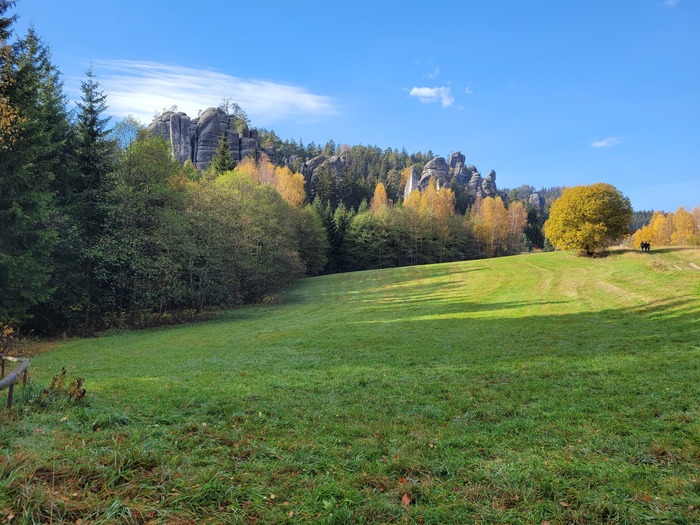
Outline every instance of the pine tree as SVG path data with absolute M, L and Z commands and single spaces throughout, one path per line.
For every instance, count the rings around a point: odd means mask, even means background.
M 235 163 L 230 151 L 227 135 L 225 131 L 220 135 L 217 147 L 211 163 L 209 167 L 215 174 L 220 175 L 225 172 L 231 170 L 235 167 Z

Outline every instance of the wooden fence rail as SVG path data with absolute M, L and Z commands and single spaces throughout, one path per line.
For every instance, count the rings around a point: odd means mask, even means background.
M 7 405 L 8 409 L 12 407 L 14 392 L 14 386 L 21 374 L 23 378 L 23 385 L 27 385 L 28 371 L 30 361 L 26 358 L 20 358 L 1 356 L 0 361 L 1 372 L 0 377 L 0 391 L 8 387 L 8 396 Z M 17 362 L 21 364 L 6 376 L 8 377 L 4 377 L 6 361 Z

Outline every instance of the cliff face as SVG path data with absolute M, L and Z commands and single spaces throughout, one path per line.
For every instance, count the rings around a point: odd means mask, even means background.
M 222 133 L 226 133 L 232 157 L 237 161 L 248 155 L 255 155 L 259 148 L 258 138 L 255 130 L 239 133 L 234 127 L 234 117 L 230 117 L 221 108 L 208 108 L 199 117 L 192 119 L 183 112 L 164 112 L 149 125 L 148 130 L 166 139 L 170 143 L 172 156 L 181 163 L 189 160 L 198 168 L 203 170 L 207 168 L 212 159 Z
M 172 156 L 181 163 L 191 161 L 198 169 L 205 170 L 212 160 L 222 133 L 226 133 L 232 158 L 237 162 L 249 155 L 255 156 L 262 151 L 256 130 L 237 131 L 235 127 L 235 118 L 219 108 L 208 108 L 199 117 L 192 119 L 183 112 L 164 112 L 153 121 L 147 129 L 166 139 L 170 144 Z M 404 189 L 404 201 L 413 190 L 425 191 L 431 180 L 435 180 L 437 189 L 448 188 L 455 182 L 465 190 L 471 203 L 479 197 L 496 197 L 497 193 L 495 170 L 483 178 L 474 165 L 467 165 L 465 157 L 461 152 L 454 152 L 446 159 L 442 157 L 435 157 L 428 162 L 420 173 L 416 168 L 412 167 Z M 304 176 L 308 184 L 312 187 L 320 170 L 324 169 L 338 180 L 347 162 L 346 154 L 342 154 L 328 157 L 320 155 L 300 164 L 299 170 Z M 541 199 L 538 194 L 533 194 L 528 201 L 532 207 L 542 207 Z M 298 159 L 289 158 L 289 164 L 297 163 Z
M 424 191 L 429 185 L 431 180 L 435 180 L 437 189 L 449 188 L 455 178 L 458 185 L 468 189 L 473 198 L 497 196 L 496 173 L 492 170 L 484 179 L 473 165 L 465 165 L 465 156 L 460 152 L 453 152 L 446 161 L 444 157 L 435 157 L 428 162 L 419 175 L 415 167 L 411 169 L 404 191 L 404 201 L 415 190 Z

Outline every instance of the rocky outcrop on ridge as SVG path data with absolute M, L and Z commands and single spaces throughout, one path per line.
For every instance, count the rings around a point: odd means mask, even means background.
M 404 189 L 404 201 L 414 189 L 423 192 L 433 179 L 438 190 L 451 186 L 454 180 L 460 186 L 464 187 L 473 199 L 480 197 L 495 197 L 498 191 L 496 185 L 496 173 L 492 170 L 484 179 L 474 165 L 466 165 L 465 156 L 460 152 L 453 152 L 446 161 L 443 157 L 434 157 L 424 167 L 420 175 L 413 166 Z
M 183 112 L 168 111 L 161 114 L 148 126 L 148 130 L 164 138 L 170 143 L 172 157 L 182 163 L 189 160 L 198 168 L 204 170 L 210 163 L 216 150 L 221 133 L 226 134 L 233 159 L 238 161 L 249 155 L 256 155 L 260 148 L 256 130 L 240 132 L 235 129 L 235 117 L 229 115 L 220 108 L 208 108 L 199 117 L 192 119 Z

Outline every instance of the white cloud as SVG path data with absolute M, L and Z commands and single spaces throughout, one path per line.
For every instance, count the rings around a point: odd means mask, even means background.
M 665 0 L 664 3 L 667 7 L 672 8 L 676 6 L 678 4 L 679 0 Z
M 469 87 L 468 86 L 465 90 L 465 93 L 469 95 L 473 94 L 473 90 Z
M 144 61 L 113 60 L 94 63 L 101 86 L 108 96 L 109 113 L 119 117 L 132 114 L 144 123 L 150 123 L 155 112 L 175 105 L 191 117 L 197 117 L 198 111 L 220 104 L 225 97 L 240 105 L 257 125 L 265 126 L 278 121 L 294 117 L 315 118 L 331 116 L 337 113 L 333 100 L 329 97 L 312 93 L 303 88 L 259 79 L 243 79 L 212 70 L 191 68 Z
M 409 93 L 410 96 L 418 98 L 423 103 L 431 103 L 440 101 L 443 108 L 447 108 L 453 104 L 454 100 L 452 96 L 450 87 L 413 87 Z
M 595 141 L 590 145 L 594 148 L 600 148 L 611 147 L 619 144 L 623 141 L 618 137 L 609 137 L 601 140 Z

